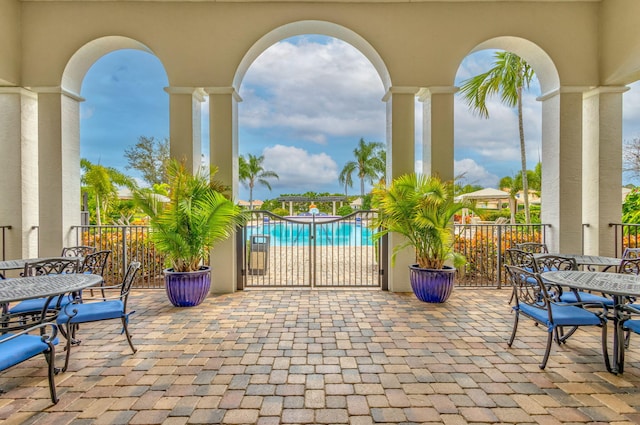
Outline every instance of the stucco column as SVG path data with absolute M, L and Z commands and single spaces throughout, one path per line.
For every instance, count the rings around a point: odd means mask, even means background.
M 458 87 L 431 87 L 421 89 L 418 94 L 418 98 L 423 104 L 422 172 L 427 175 L 435 175 L 446 181 L 452 181 L 454 177 L 454 95 L 458 91 Z
M 596 254 L 614 257 L 615 252 L 613 231 L 608 224 L 621 222 L 622 152 L 622 94 L 629 89 L 625 87 L 600 87 L 585 94 L 584 99 L 583 184 L 583 222 L 589 226 L 584 229 L 584 250 L 586 254 Z
M 79 107 L 83 99 L 72 93 L 62 90 L 58 87 L 35 88 L 38 93 L 38 108 L 39 216 L 40 225 L 39 232 L 40 248 L 38 253 L 42 256 L 52 256 L 59 255 L 63 246 L 75 244 L 75 240 L 72 236 L 71 227 L 81 224 L 80 166 Z
M 386 174 L 387 184 L 391 182 L 397 176 L 415 171 L 415 96 L 418 90 L 412 87 L 392 87 L 387 93 L 383 99 L 387 104 L 387 170 Z M 415 254 L 410 248 L 398 253 L 394 266 L 387 264 L 388 276 L 388 286 L 390 292 L 411 292 L 408 266 L 415 263 Z M 389 253 L 393 252 L 394 247 L 400 244 L 402 240 L 401 236 L 391 233 L 389 237 Z
M 37 95 L 30 91 L 17 87 L 0 87 L 0 156 L 3 160 L 3 178 L 0 182 L 0 198 L 4 200 L 0 205 L 0 226 L 11 226 L 11 230 L 5 230 L 6 259 L 29 258 L 37 257 L 38 252 L 38 232 L 35 228 L 38 224 L 38 147 L 37 128 L 38 124 Z
M 542 102 L 542 164 L 541 222 L 551 226 L 546 231 L 546 242 L 551 252 L 570 253 L 582 253 L 582 126 L 583 94 L 587 89 L 583 87 L 562 87 L 561 89 L 541 96 L 538 100 Z
M 187 168 L 196 171 L 201 164 L 202 145 L 201 136 L 202 131 L 201 124 L 201 103 L 204 99 L 204 94 L 202 90 L 194 87 L 166 87 L 165 91 L 169 94 L 170 100 L 170 156 L 181 161 L 184 161 Z
M 232 187 L 232 198 L 236 201 L 238 194 L 238 156 L 237 103 L 242 99 L 232 87 L 213 87 L 204 89 L 209 95 L 210 119 L 210 165 L 219 169 L 214 178 Z M 212 293 L 227 293 L 234 292 L 237 288 L 237 277 L 236 268 L 237 260 L 235 238 L 231 237 L 217 246 L 211 253 L 211 264 L 213 269 L 212 288 Z

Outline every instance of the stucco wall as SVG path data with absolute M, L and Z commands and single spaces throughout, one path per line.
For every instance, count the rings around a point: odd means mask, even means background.
M 17 86 L 20 82 L 20 4 L 18 0 L 3 0 L 0 6 L 0 86 L 4 85 Z
M 602 76 L 601 80 L 603 85 L 613 85 L 628 84 L 640 79 L 640 1 L 634 0 L 607 0 L 602 3 L 601 21 L 602 25 Z
M 474 47 L 488 39 L 501 36 L 523 37 L 538 45 L 550 55 L 558 70 L 563 85 L 595 85 L 598 81 L 598 26 L 599 2 L 507 2 L 345 3 L 240 3 L 198 2 L 171 3 L 159 2 L 22 2 L 23 48 L 23 80 L 25 86 L 54 86 L 59 84 L 67 61 L 83 45 L 99 37 L 114 35 L 130 37 L 149 47 L 165 65 L 171 86 L 230 86 L 242 58 L 253 44 L 266 34 L 283 25 L 302 20 L 318 20 L 331 22 L 348 28 L 366 39 L 380 55 L 388 68 L 393 86 L 416 86 L 451 85 L 460 62 Z

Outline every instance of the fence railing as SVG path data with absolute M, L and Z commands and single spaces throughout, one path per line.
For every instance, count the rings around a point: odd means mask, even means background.
M 12 226 L 4 225 L 6 226 L 0 226 L 0 231 L 1 229 L 0 236 L 1 240 L 2 260 L 3 262 L 6 258 L 6 244 L 7 246 L 6 239 L 6 232 L 12 228 Z
M 153 245 L 149 240 L 149 226 L 103 226 L 90 225 L 86 226 L 75 226 L 71 228 L 75 233 L 76 244 L 94 246 L 99 250 L 112 250 L 104 275 L 106 283 L 115 283 L 122 280 L 124 272 L 131 261 L 137 261 L 141 263 L 140 272 L 134 284 L 135 288 L 164 288 L 164 282 L 162 272 L 165 261 L 164 257 L 156 252 Z
M 614 231 L 615 256 L 620 258 L 625 248 L 636 248 L 640 247 L 640 224 L 609 223 L 609 225 Z
M 505 280 L 505 274 L 503 263 L 505 250 L 518 243 L 529 242 L 546 242 L 546 230 L 549 225 L 543 224 L 533 224 L 529 225 L 519 224 L 455 224 L 455 251 L 465 256 L 467 263 L 466 267 L 460 271 L 455 284 L 462 286 L 496 286 L 500 288 Z

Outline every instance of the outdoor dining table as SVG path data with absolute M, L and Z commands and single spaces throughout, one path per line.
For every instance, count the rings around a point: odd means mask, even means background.
M 0 280 L 0 304 L 5 304 L 35 298 L 44 298 L 71 293 L 76 293 L 88 287 L 98 284 L 103 280 L 102 276 L 91 274 L 86 274 L 66 273 L 64 274 L 56 274 L 13 278 L 4 280 Z
M 611 295 L 614 301 L 614 310 L 611 316 L 614 325 L 613 340 L 613 357 L 609 371 L 613 373 L 622 373 L 624 369 L 624 358 L 625 340 L 621 320 L 624 313 L 624 307 L 629 297 L 636 298 L 640 297 L 640 276 L 620 273 L 596 273 L 588 271 L 549 271 L 542 274 L 544 282 L 581 291 L 596 291 Z
M 0 271 L 17 270 L 23 270 L 26 263 L 36 262 L 52 258 L 63 258 L 61 257 L 44 257 L 42 258 L 18 259 L 0 261 Z M 70 259 L 77 259 L 81 262 L 83 261 L 83 257 L 63 257 Z
M 590 255 L 574 254 L 558 254 L 536 253 L 532 255 L 536 258 L 547 255 L 554 255 L 571 258 L 574 258 L 578 266 L 585 266 L 590 271 L 606 271 L 612 267 L 617 268 L 623 259 L 611 257 Z

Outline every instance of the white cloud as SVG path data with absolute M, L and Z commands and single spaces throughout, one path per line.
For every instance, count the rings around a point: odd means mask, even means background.
M 348 136 L 361 137 L 374 131 L 384 135 L 385 121 L 385 106 L 381 99 L 384 93 L 381 80 L 370 62 L 355 47 L 336 39 L 331 39 L 325 44 L 301 40 L 294 44 L 285 40 L 275 44 L 260 55 L 249 68 L 241 87 L 240 93 L 243 99 L 239 109 L 241 125 L 254 128 L 269 127 L 279 127 L 300 139 L 322 144 L 331 136 Z
M 468 158 L 458 161 L 454 161 L 454 172 L 456 176 L 463 175 L 462 181 L 466 184 L 477 185 L 481 185 L 485 187 L 496 187 L 499 181 L 499 177 L 496 175 L 489 172 L 482 166 L 478 164 L 473 160 Z
M 280 145 L 264 148 L 263 153 L 264 157 L 263 168 L 273 171 L 280 176 L 278 180 L 272 179 L 270 183 L 275 193 L 281 193 L 281 189 L 307 191 L 324 191 L 327 185 L 335 185 L 338 178 L 338 167 L 335 161 L 326 153 L 312 154 L 301 148 Z

